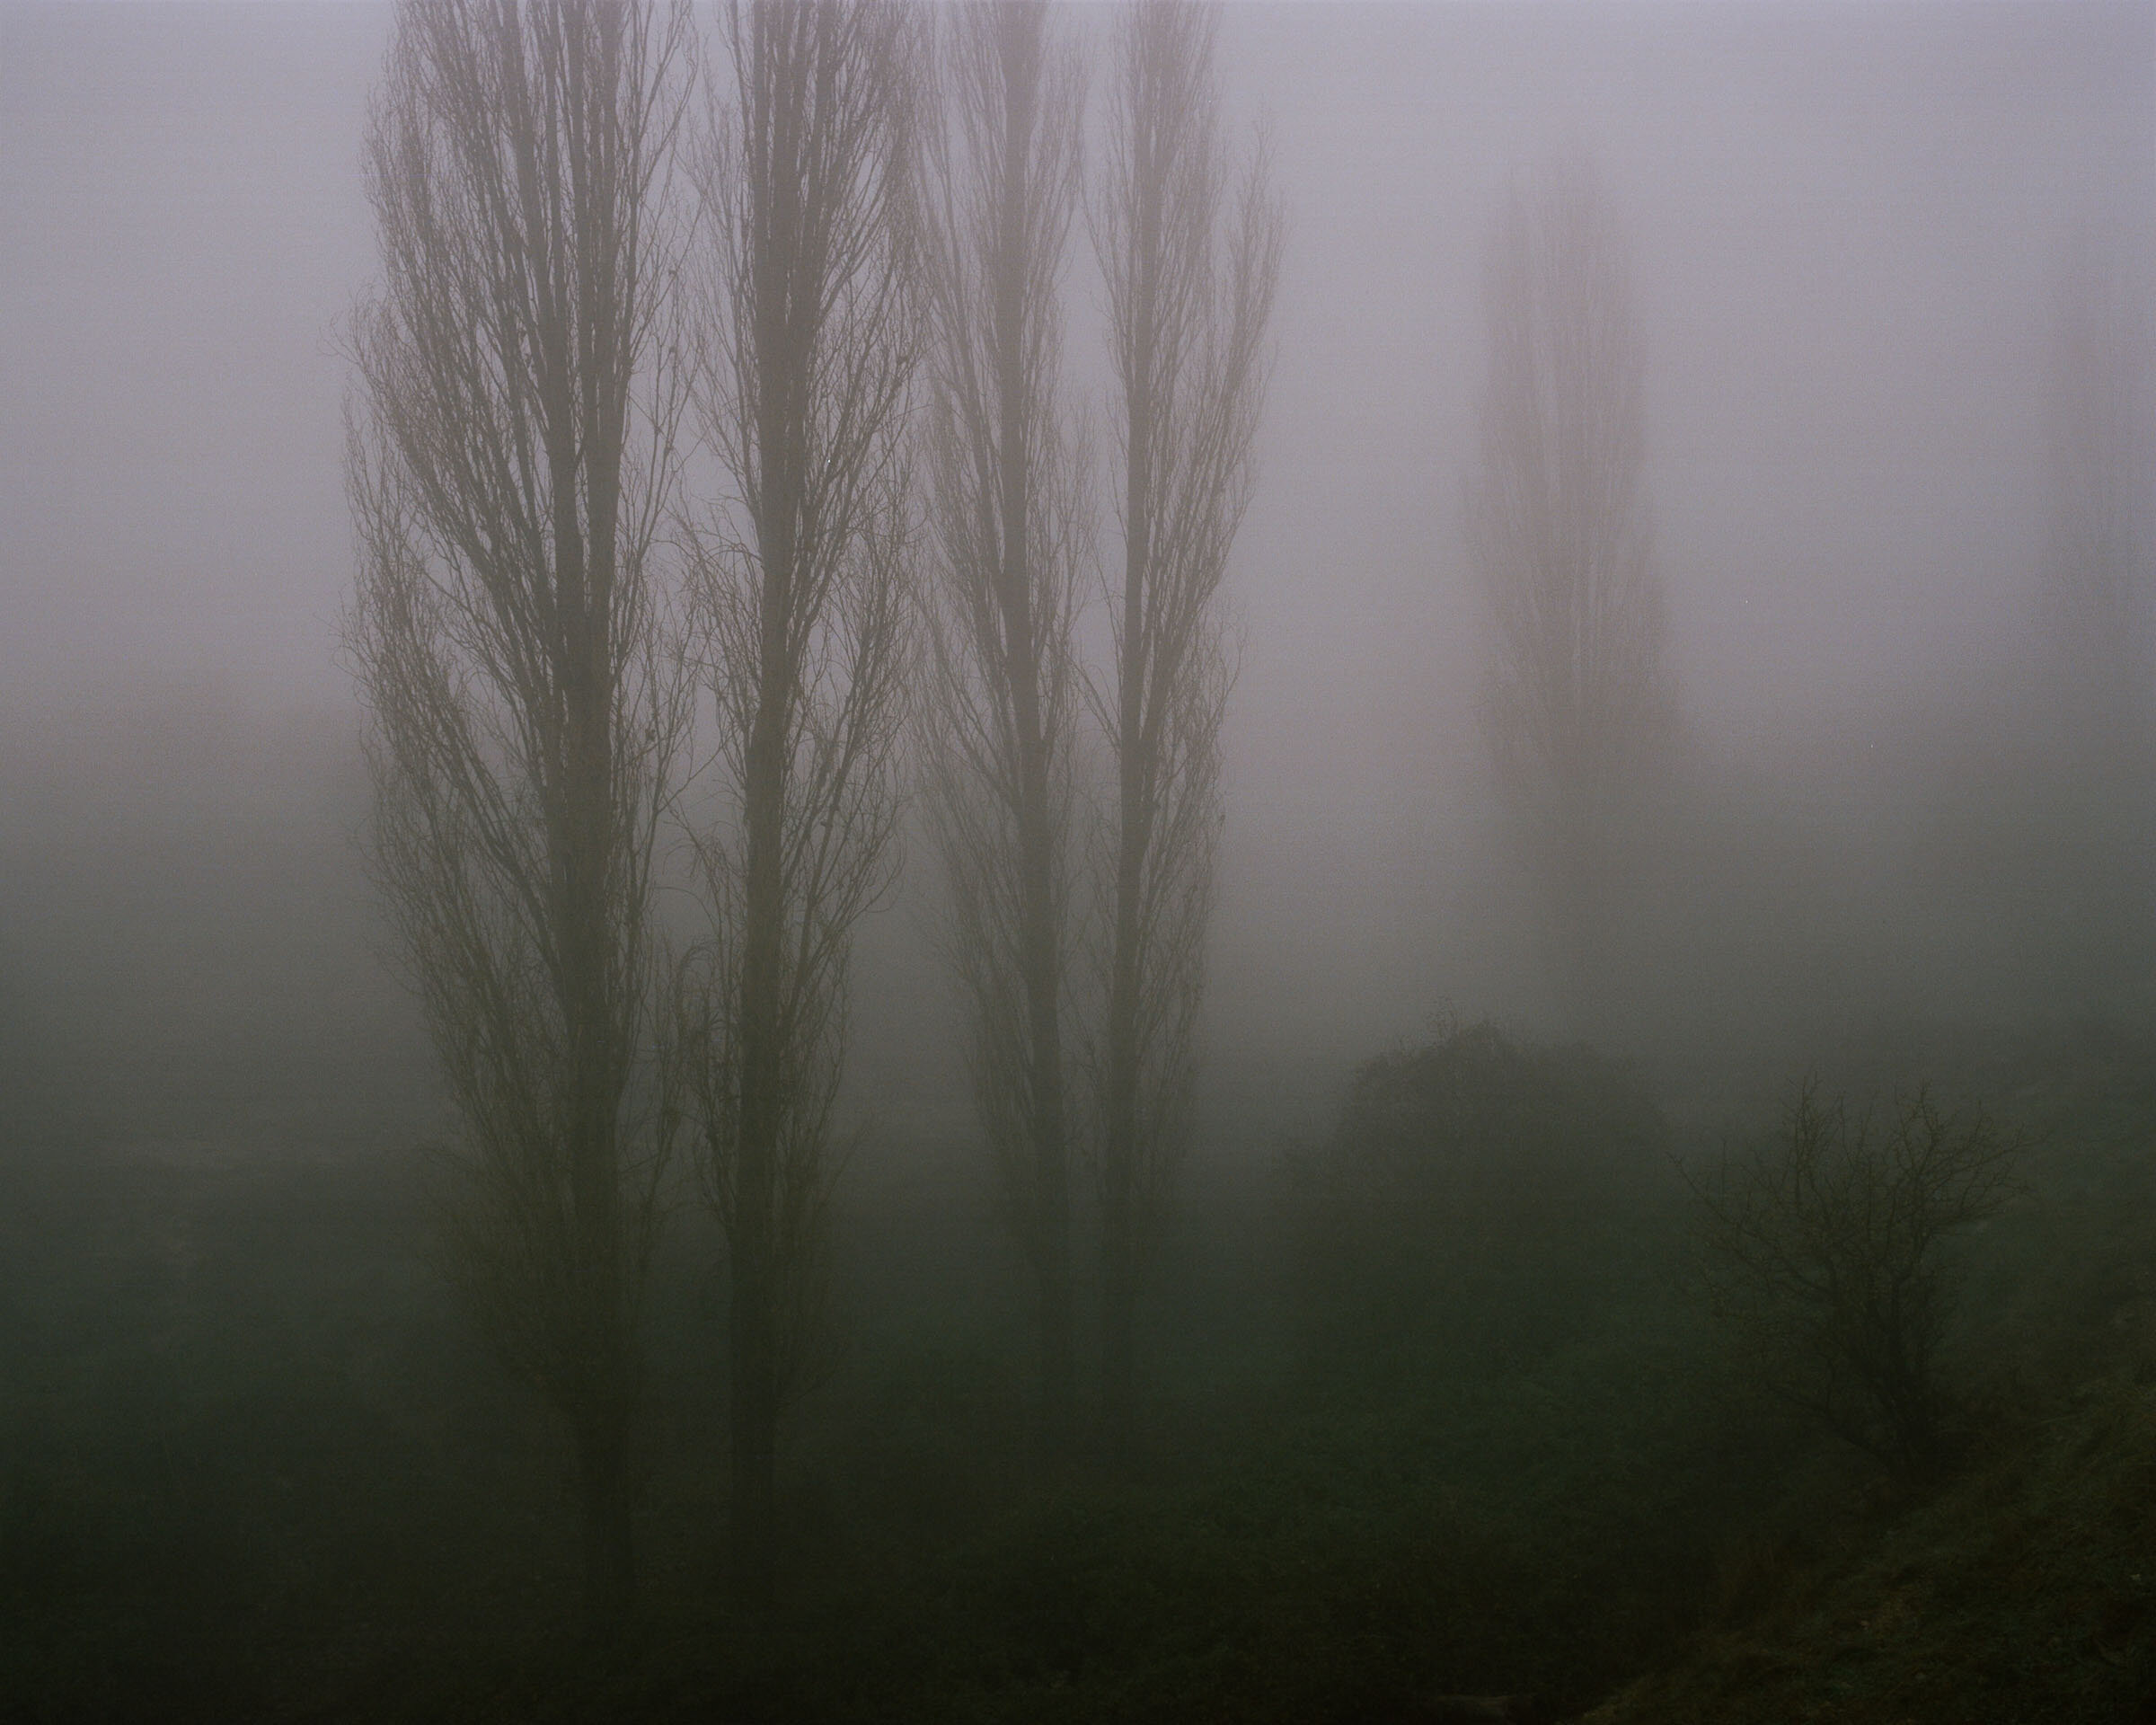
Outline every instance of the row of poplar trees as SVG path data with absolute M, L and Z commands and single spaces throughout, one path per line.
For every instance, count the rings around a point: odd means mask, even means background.
M 1220 808 L 1218 736 L 1228 685 L 1218 591 L 1250 483 L 1282 226 L 1261 149 L 1238 168 L 1222 144 L 1211 11 L 1185 0 L 1139 0 L 1117 14 L 1097 168 L 1088 173 L 1084 45 L 1038 0 L 928 10 L 883 0 L 745 0 L 723 9 L 710 43 L 685 5 L 635 0 L 404 0 L 371 113 L 366 163 L 384 279 L 355 314 L 348 467 L 361 562 L 346 637 L 371 716 L 372 859 L 454 1102 L 446 1256 L 503 1356 L 556 1410 L 574 1442 L 591 1609 L 616 1621 L 632 1597 L 640 1302 L 676 1168 L 694 1169 L 729 1256 L 732 1557 L 746 1594 L 769 1597 L 782 1542 L 773 1508 L 777 1429 L 820 1314 L 852 929 L 892 886 L 906 792 L 916 788 L 947 880 L 947 947 L 964 997 L 977 1112 L 1033 1276 L 1045 1432 L 1067 1446 L 1078 1426 L 1073 1187 L 1082 1168 L 1097 1175 L 1102 1252 L 1102 1429 L 1113 1446 L 1132 1420 L 1133 1321 L 1148 1229 L 1185 1127 Z M 1110 396 L 1105 462 L 1091 452 L 1065 376 L 1064 296 L 1080 232 L 1100 261 Z M 666 858 L 692 855 L 697 933 L 669 933 L 657 912 Z

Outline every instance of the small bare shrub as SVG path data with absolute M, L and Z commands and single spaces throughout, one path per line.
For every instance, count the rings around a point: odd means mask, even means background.
M 1781 1129 L 1745 1153 L 1727 1154 L 1706 1176 L 1685 1175 L 1699 1203 L 1699 1275 L 1713 1310 L 1743 1329 L 1750 1364 L 1778 1395 L 1812 1413 L 1905 1480 L 1931 1474 L 1942 1459 L 1945 1404 L 1937 1365 L 1957 1292 L 1951 1238 L 1998 1211 L 2015 1190 L 2013 1169 L 2020 1141 L 2000 1134 L 1981 1110 L 1965 1117 L 1942 1110 L 1923 1088 L 1896 1105 L 1884 1125 L 1869 1110 L 1852 1119 L 1842 1099 L 1824 1100 L 1810 1082 L 1800 1090 Z

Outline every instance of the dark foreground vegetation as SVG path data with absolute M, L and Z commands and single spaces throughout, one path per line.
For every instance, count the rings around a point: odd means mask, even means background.
M 1712 1162 L 1719 1142 L 1668 1120 L 1645 1081 L 1581 1049 L 1538 1049 L 1479 1028 L 1365 1066 L 1321 1141 L 1291 1148 L 1242 1120 L 1193 1166 L 1150 1325 L 1141 1449 L 1129 1462 L 1041 1464 L 1018 1261 L 996 1244 L 983 1172 L 959 1146 L 888 1143 L 862 1149 L 840 1236 L 837 1351 L 787 1435 L 778 1603 L 748 1611 L 726 1582 L 723 1310 L 716 1244 L 691 1208 L 671 1231 L 651 1313 L 650 1435 L 640 1460 L 641 1597 L 632 1632 L 597 1649 L 581 1627 L 577 1512 L 544 1410 L 502 1377 L 427 1259 L 422 1169 L 276 1145 L 102 1144 L 29 1130 L 5 1165 L 0 1320 L 0 1673 L 11 1718 L 1406 1721 L 1432 1694 L 1535 1693 L 1544 1716 L 1642 1720 L 2113 1721 L 2148 1718 L 2156 1670 L 2156 1049 L 2084 1031 L 1939 1052 L 1939 1096 L 1991 1098 L 1999 1127 L 2025 1137 L 2016 1199 L 1959 1240 L 1957 1292 L 1938 1358 L 1941 1467 L 1912 1484 L 1763 1390 L 1753 1356 L 1695 1292 L 1696 1205 L 1677 1169 Z

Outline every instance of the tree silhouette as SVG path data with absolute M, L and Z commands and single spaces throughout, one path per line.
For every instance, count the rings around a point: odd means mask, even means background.
M 770 1596 L 777 1561 L 774 1491 L 779 1415 L 806 1362 L 821 1309 L 834 1115 L 844 1049 L 846 970 L 854 924 L 891 884 L 897 805 L 894 756 L 906 715 L 910 547 L 905 460 L 910 380 L 923 338 L 914 273 L 913 142 L 918 74 L 913 10 L 872 0 L 755 0 L 728 12 L 733 103 L 717 118 L 700 177 L 711 252 L 696 332 L 696 403 L 706 439 L 735 488 L 691 526 L 694 656 L 711 703 L 726 816 L 699 846 L 711 938 L 681 969 L 680 1093 L 729 1251 L 733 1541 L 738 1581 L 752 1598 Z
M 1945 1401 L 1936 1364 L 1953 1307 L 1952 1236 L 1995 1213 L 2011 1197 L 2018 1141 L 2001 1137 L 1980 1112 L 1962 1119 L 1942 1111 L 1923 1090 L 1897 1105 L 1884 1125 L 1803 1085 L 1780 1130 L 1743 1154 L 1727 1155 L 1705 1176 L 1686 1175 L 1700 1206 L 1701 1278 L 1714 1310 L 1742 1327 L 1749 1366 L 1771 1389 L 1907 1479 L 1922 1478 L 1944 1455 Z
M 1074 638 L 1082 553 L 1081 450 L 1058 402 L 1062 344 L 1061 275 L 1079 191 L 1082 72 L 1074 47 L 1058 38 L 1044 0 L 998 0 L 952 13 L 943 55 L 948 115 L 933 155 L 935 197 L 929 279 L 936 339 L 926 439 L 932 494 L 932 574 L 926 595 L 932 658 L 926 754 L 930 810 L 948 881 L 947 947 L 969 1012 L 968 1058 L 976 1102 L 999 1170 L 1003 1203 L 1035 1277 L 1047 1442 L 1067 1444 L 1076 1425 L 1070 1101 L 1066 1084 L 1076 801 L 1073 761 L 1082 701 Z
M 1643 489 L 1642 344 L 1633 313 L 1624 241 L 1592 168 L 1575 157 L 1514 177 L 1489 242 L 1485 288 L 1489 362 L 1480 407 L 1480 460 L 1467 489 L 1467 544 L 1494 626 L 1485 697 L 1485 730 L 1502 787 L 1545 903 L 1566 979 L 1591 1017 L 1600 1012 L 1613 819 L 1667 736 L 1672 718 L 1665 605 L 1652 555 L 1651 524 Z
M 1107 164 L 1093 212 L 1094 238 L 1107 285 L 1123 567 L 1109 593 L 1114 646 L 1109 685 L 1091 693 L 1115 763 L 1111 819 L 1098 869 L 1106 912 L 1105 1022 L 1096 1058 L 1100 1094 L 1105 1420 L 1112 1445 L 1127 1438 L 1133 1409 L 1135 1312 L 1144 1250 L 1183 1147 L 1220 820 L 1218 737 L 1231 679 L 1218 594 L 1254 478 L 1252 454 L 1269 364 L 1266 337 L 1277 279 L 1285 225 L 1261 146 L 1233 187 L 1221 142 L 1214 53 L 1217 12 L 1188 0 L 1136 0 L 1119 22 Z
M 406 0 L 375 102 L 366 161 L 385 283 L 358 311 L 348 475 L 362 561 L 347 638 L 371 716 L 371 867 L 393 910 L 457 1116 L 447 1194 L 451 1267 L 503 1355 L 563 1416 L 578 1453 L 588 1599 L 603 1620 L 625 1609 L 633 1584 L 630 1448 L 639 1389 L 638 1307 L 656 1227 L 660 1147 L 637 1098 L 650 1020 L 652 869 L 656 833 L 687 719 L 654 571 L 656 535 L 667 504 L 679 395 L 664 319 L 676 234 L 669 216 L 668 168 L 683 105 L 686 13 L 638 4 Z

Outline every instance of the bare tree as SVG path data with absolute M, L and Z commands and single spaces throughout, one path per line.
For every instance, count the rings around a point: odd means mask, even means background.
M 716 119 L 701 183 L 711 247 L 702 320 L 697 402 L 704 432 L 735 489 L 692 533 L 697 638 L 716 722 L 727 817 L 702 846 L 713 940 L 684 972 L 692 1128 L 729 1248 L 732 1499 L 738 1578 L 751 1597 L 768 1597 L 776 1574 L 774 1489 L 778 1421 L 816 1330 L 833 1158 L 831 1128 L 843 1055 L 846 969 L 853 924 L 891 884 L 897 804 L 892 757 L 906 714 L 906 630 L 911 611 L 905 438 L 909 381 L 923 338 L 914 275 L 911 138 L 918 75 L 911 10 L 873 0 L 755 0 L 727 13 L 734 100 Z
M 1105 1019 L 1100 1050 L 1104 1415 L 1111 1445 L 1127 1441 L 1133 1415 L 1135 1303 L 1148 1239 L 1184 1144 L 1220 814 L 1218 736 L 1231 679 L 1218 591 L 1254 480 L 1252 456 L 1268 367 L 1267 337 L 1285 231 L 1262 140 L 1233 187 L 1223 148 L 1214 58 L 1217 13 L 1194 0 L 1136 0 L 1119 23 L 1106 171 L 1091 219 L 1106 284 L 1124 553 L 1121 581 L 1112 584 L 1113 677 L 1091 697 L 1114 756 L 1116 780 L 1100 894 L 1107 908 Z
M 1701 1205 L 1701 1279 L 1714 1310 L 1742 1326 L 1748 1364 L 1770 1388 L 1906 1478 L 1922 1478 L 1941 1461 L 1945 1405 L 1936 1363 L 1953 1306 L 1952 1236 L 1995 1213 L 2012 1194 L 2019 1141 L 2001 1137 L 1980 1112 L 1963 1119 L 1942 1112 L 1922 1089 L 1897 1107 L 1884 1128 L 1868 1115 L 1852 1121 L 1842 1101 L 1825 1101 L 1809 1083 L 1800 1090 L 1781 1131 L 1743 1155 L 1728 1155 L 1705 1177 L 1685 1176 Z
M 657 1220 L 658 1144 L 635 1100 L 649 1026 L 653 842 L 688 711 L 671 664 L 652 549 L 673 473 L 676 401 L 665 317 L 675 250 L 667 179 L 682 102 L 686 13 L 636 4 L 405 0 L 372 114 L 366 166 L 386 281 L 355 318 L 358 386 L 347 459 L 362 564 L 347 636 L 371 715 L 372 868 L 391 906 L 455 1110 L 449 1261 L 495 1341 L 568 1423 L 578 1455 L 588 1597 L 602 1618 L 623 1609 L 633 1587 L 630 1448 L 639 1387 L 638 1309 Z
M 1560 957 L 1592 1010 L 1598 991 L 1610 818 L 1667 734 L 1672 709 L 1664 597 L 1652 557 L 1651 526 L 1643 489 L 1642 343 L 1634 316 L 1624 241 L 1590 165 L 1572 158 L 1515 178 L 1492 231 L 1484 284 L 1490 358 L 1480 410 L 1480 462 L 1467 488 L 1467 545 L 1494 620 L 1494 650 L 1486 694 L 1485 725 L 1499 775 L 1550 905 Z
M 947 946 L 968 1008 L 968 1064 L 977 1108 L 1000 1175 L 1002 1198 L 1036 1280 L 1046 1440 L 1066 1443 L 1075 1426 L 1071 1147 L 1065 1044 L 1073 940 L 1074 748 L 1081 710 L 1074 635 L 1082 542 L 1081 451 L 1058 407 L 1062 343 L 1061 274 L 1078 196 L 1083 71 L 1074 46 L 1055 38 L 1045 0 L 994 0 L 952 13 L 943 52 L 949 117 L 936 141 L 930 298 L 935 340 L 927 438 L 933 516 L 933 575 L 925 594 L 932 678 L 926 709 L 928 802 L 948 880 Z

